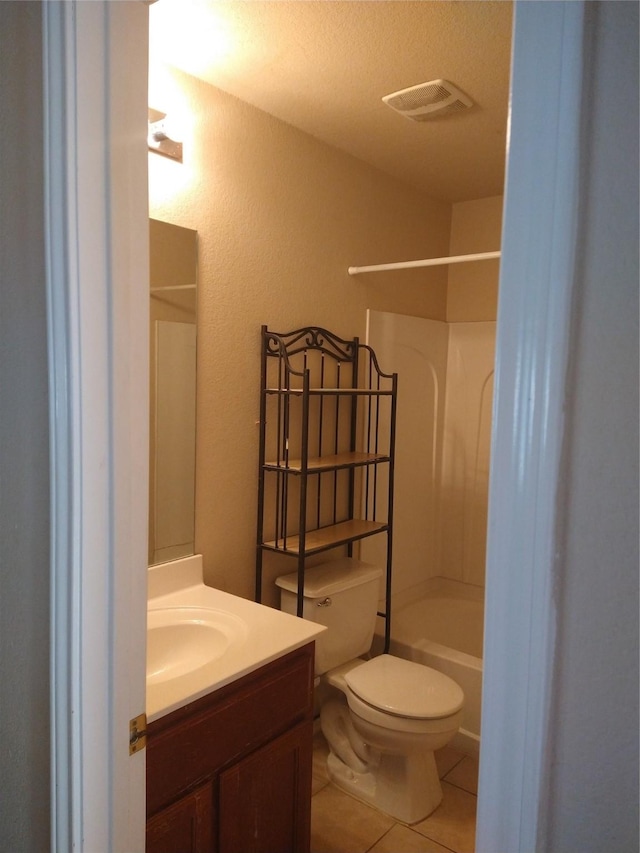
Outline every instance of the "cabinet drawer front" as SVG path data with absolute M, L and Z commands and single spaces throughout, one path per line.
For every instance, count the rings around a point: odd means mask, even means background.
M 313 678 L 313 644 L 276 661 L 224 688 L 150 725 L 147 752 L 147 815 L 151 816 L 193 786 L 261 746 L 302 720 L 312 718 Z

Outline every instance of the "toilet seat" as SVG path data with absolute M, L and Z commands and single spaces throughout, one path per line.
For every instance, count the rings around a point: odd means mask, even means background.
M 434 720 L 450 717 L 462 709 L 465 695 L 459 685 L 446 675 L 426 666 L 389 655 L 381 655 L 353 668 L 344 675 L 348 688 L 357 699 L 374 709 L 392 716 L 417 720 Z

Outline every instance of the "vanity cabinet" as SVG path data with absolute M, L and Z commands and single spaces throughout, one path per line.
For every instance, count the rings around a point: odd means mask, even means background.
M 240 853 L 308 853 L 310 841 L 314 643 L 309 644 L 149 724 L 147 751 L 147 853 Z
M 264 554 L 270 552 L 293 558 L 298 566 L 297 615 L 302 616 L 305 567 L 310 557 L 340 548 L 348 559 L 353 556 L 354 543 L 367 537 L 386 535 L 386 560 L 385 609 L 377 614 L 385 619 L 385 652 L 389 648 L 390 634 L 391 566 L 393 515 L 393 487 L 397 381 L 397 374 L 383 374 L 373 350 L 356 338 L 347 341 L 320 327 L 306 327 L 287 333 L 276 333 L 262 326 L 262 346 L 256 576 L 256 601 L 263 599 Z

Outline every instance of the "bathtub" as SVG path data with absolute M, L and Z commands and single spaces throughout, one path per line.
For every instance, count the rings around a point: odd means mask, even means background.
M 467 753 L 479 753 L 480 730 L 484 604 L 484 592 L 482 588 L 440 578 L 435 578 L 393 598 L 390 652 L 400 657 L 422 663 L 446 674 L 456 681 L 464 691 L 465 700 L 461 727 L 451 745 Z M 376 646 L 380 647 L 383 640 L 383 629 L 381 624 L 377 630 Z

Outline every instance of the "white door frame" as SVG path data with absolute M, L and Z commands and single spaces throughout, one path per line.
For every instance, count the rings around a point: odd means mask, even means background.
M 148 435 L 148 219 L 146 138 L 148 7 L 140 2 L 73 2 L 43 3 L 43 20 L 48 327 L 50 378 L 52 576 L 51 593 L 52 849 L 62 851 L 142 851 L 144 847 L 145 753 L 128 756 L 128 721 L 145 710 L 145 697 Z
M 52 462 L 52 607 L 53 845 L 56 850 L 137 851 L 144 847 L 144 752 L 130 759 L 126 745 L 128 719 L 142 709 L 144 696 L 147 440 L 147 257 L 146 147 L 138 135 L 138 122 L 146 118 L 147 9 L 142 2 L 45 3 L 45 114 Z M 494 443 L 491 478 L 483 721 L 477 844 L 479 853 L 531 851 L 538 842 L 555 617 L 551 591 L 555 541 L 554 512 L 559 471 L 577 202 L 583 0 L 555 3 L 516 2 L 510 141 L 498 324 Z
M 564 410 L 578 212 L 584 4 L 581 0 L 563 2 L 529 2 L 516 2 L 515 11 L 508 152 L 499 295 L 496 368 L 489 506 L 480 779 L 476 847 L 477 853 L 525 853 L 544 848 L 544 794 L 556 620 L 553 595 L 556 554 L 556 515 L 564 426 Z

